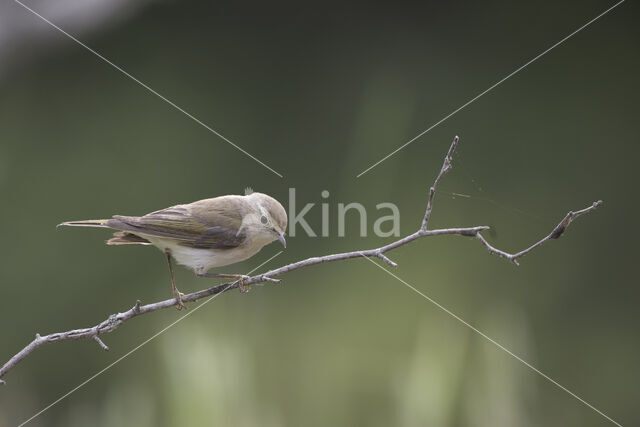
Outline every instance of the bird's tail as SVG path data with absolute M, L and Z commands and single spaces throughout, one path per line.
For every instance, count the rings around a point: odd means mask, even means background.
M 96 227 L 107 227 L 107 219 L 99 219 L 97 220 L 90 220 L 72 221 L 64 222 L 57 225 L 57 227 L 64 226 L 73 226 Z

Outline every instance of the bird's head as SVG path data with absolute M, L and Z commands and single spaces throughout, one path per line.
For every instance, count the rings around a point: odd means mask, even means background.
M 255 192 L 245 196 L 250 199 L 254 211 L 251 220 L 253 228 L 256 229 L 265 240 L 271 241 L 278 240 L 286 247 L 286 241 L 284 237 L 287 225 L 287 215 L 283 206 L 275 199 L 265 194 Z

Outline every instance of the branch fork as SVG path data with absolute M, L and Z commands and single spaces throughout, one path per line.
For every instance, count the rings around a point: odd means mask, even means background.
M 559 224 L 546 236 L 527 248 L 516 253 L 508 253 L 493 246 L 482 236 L 481 232 L 488 230 L 488 226 L 435 229 L 428 229 L 436 191 L 441 180 L 452 168 L 452 156 L 460 139 L 456 136 L 450 146 L 440 171 L 429 190 L 426 210 L 420 227 L 416 232 L 384 246 L 372 249 L 334 254 L 310 258 L 292 263 L 243 280 L 242 286 L 268 282 L 277 283 L 282 280 L 274 278 L 291 271 L 317 264 L 363 257 L 379 259 L 392 267 L 397 267 L 397 264 L 384 254 L 390 251 L 420 238 L 441 235 L 457 235 L 476 238 L 486 247 L 490 254 L 494 254 L 506 259 L 514 264 L 519 266 L 519 259 L 551 239 L 557 239 L 563 234 L 574 219 L 595 210 L 604 203 L 600 200 L 581 210 L 568 212 Z M 110 315 L 107 319 L 92 327 L 72 330 L 43 336 L 36 334 L 35 339 L 16 354 L 0 368 L 0 384 L 6 383 L 2 378 L 21 361 L 43 344 L 67 340 L 92 339 L 105 351 L 110 349 L 99 336 L 112 332 L 124 323 L 133 318 L 145 314 L 175 306 L 177 302 L 175 298 L 144 305 L 138 299 L 131 309 L 124 312 Z M 221 284 L 182 296 L 182 303 L 193 302 L 203 298 L 225 292 L 240 287 L 240 281 Z

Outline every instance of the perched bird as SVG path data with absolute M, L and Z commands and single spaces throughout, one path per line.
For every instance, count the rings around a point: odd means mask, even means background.
M 242 282 L 249 276 L 234 274 L 216 274 L 206 273 L 212 268 L 232 264 L 250 258 L 266 245 L 278 239 L 286 248 L 286 241 L 284 235 L 287 225 L 287 214 L 282 205 L 275 199 L 265 194 L 254 192 L 246 196 L 230 195 L 201 200 L 188 204 L 178 205 L 150 213 L 140 217 L 115 215 L 110 219 L 74 221 L 63 222 L 58 226 L 80 226 L 108 228 L 118 230 L 107 242 L 108 245 L 138 244 L 155 246 L 165 253 L 169 266 L 172 289 L 178 309 L 183 308 L 182 295 L 175 286 L 171 256 L 180 264 L 193 269 L 196 275 L 202 277 L 221 277 L 238 279 L 241 291 L 246 292 Z

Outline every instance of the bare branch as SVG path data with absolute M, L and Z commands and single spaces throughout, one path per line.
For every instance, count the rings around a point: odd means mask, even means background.
M 452 156 L 459 141 L 459 137 L 455 136 L 447 154 L 444 159 L 443 165 L 440 171 L 433 184 L 430 188 L 428 201 L 426 210 L 425 215 L 422 222 L 421 229 L 423 230 L 427 230 L 428 223 L 432 211 L 433 205 L 434 196 L 440 181 L 444 176 L 452 167 Z
M 420 229 L 412 234 L 379 248 L 334 254 L 310 258 L 292 263 L 243 280 L 243 286 L 268 282 L 280 282 L 274 277 L 302 268 L 322 263 L 365 257 L 370 258 L 378 258 L 395 268 L 398 264 L 388 258 L 385 253 L 423 237 L 443 235 L 456 235 L 477 238 L 492 253 L 507 259 L 518 266 L 518 259 L 550 239 L 556 239 L 562 235 L 573 219 L 589 212 L 602 205 L 602 201 L 594 202 L 591 206 L 575 212 L 569 212 L 559 224 L 545 237 L 531 246 L 514 254 L 510 254 L 494 247 L 486 241 L 481 232 L 489 229 L 489 226 L 479 226 L 428 230 L 427 228 L 433 206 L 433 199 L 439 183 L 443 177 L 452 167 L 452 156 L 459 140 L 456 135 L 445 158 L 441 170 L 430 189 L 427 207 Z M 100 323 L 92 327 L 73 330 L 41 336 L 37 333 L 35 339 L 14 356 L 0 368 L 0 384 L 4 384 L 3 377 L 22 360 L 43 344 L 66 340 L 93 339 L 105 350 L 109 349 L 98 336 L 112 332 L 125 322 L 137 316 L 172 307 L 177 304 L 176 298 L 166 300 L 144 305 L 138 300 L 132 308 L 122 313 L 113 314 Z M 183 303 L 194 302 L 203 298 L 225 292 L 240 286 L 239 281 L 221 284 L 183 296 Z
M 556 239 L 560 237 L 569 226 L 573 219 L 590 212 L 596 209 L 603 204 L 603 200 L 598 200 L 590 206 L 576 212 L 570 211 L 563 219 L 551 232 L 551 233 L 529 247 L 521 251 L 514 254 L 511 254 L 498 249 L 489 244 L 483 236 L 478 232 L 475 237 L 480 240 L 490 253 L 499 255 L 499 256 L 507 259 L 517 265 L 519 264 L 517 259 L 525 255 L 551 239 Z
M 109 351 L 109 348 L 97 335 L 92 338 L 100 345 L 103 350 L 108 351 Z
M 393 267 L 397 267 L 398 264 L 394 262 L 387 257 L 381 253 L 379 253 L 378 252 L 377 257 L 381 259 L 388 264 Z

